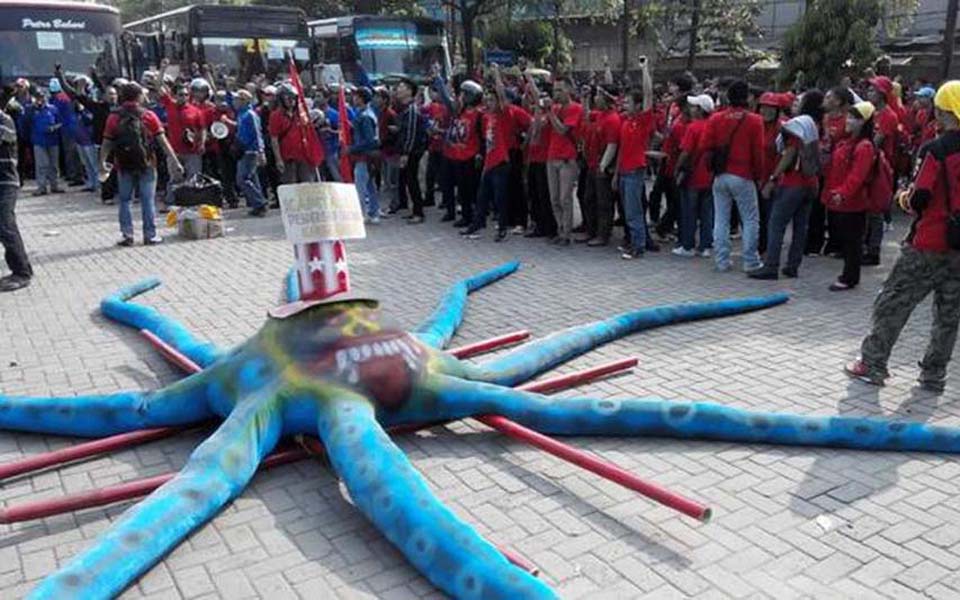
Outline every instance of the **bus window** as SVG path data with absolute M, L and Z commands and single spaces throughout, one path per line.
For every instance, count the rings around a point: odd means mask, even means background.
M 84 74 L 94 65 L 100 73 L 111 75 L 119 71 L 117 36 L 111 33 L 98 34 L 81 31 L 0 31 L 0 48 L 3 48 L 3 55 L 0 60 L 4 77 L 35 76 L 50 74 L 55 64 L 60 63 L 66 73 Z

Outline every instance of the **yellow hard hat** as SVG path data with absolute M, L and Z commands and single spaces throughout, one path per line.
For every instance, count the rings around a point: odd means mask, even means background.
M 934 98 L 934 103 L 936 107 L 944 111 L 950 112 L 960 120 L 960 80 L 952 80 L 946 82 L 940 86 Z

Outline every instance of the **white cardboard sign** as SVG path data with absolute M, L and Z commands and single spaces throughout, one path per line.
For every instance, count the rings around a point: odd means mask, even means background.
M 365 239 L 365 230 L 362 209 L 354 184 L 321 182 L 315 183 L 288 184 L 279 186 L 278 191 L 286 237 L 292 243 L 297 244 L 328 240 Z

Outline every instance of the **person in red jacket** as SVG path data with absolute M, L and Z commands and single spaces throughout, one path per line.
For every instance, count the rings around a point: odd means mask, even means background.
M 271 147 L 282 183 L 287 184 L 318 181 L 318 170 L 309 160 L 309 139 L 305 136 L 298 107 L 298 91 L 290 82 L 284 82 L 278 86 L 277 93 L 278 105 L 270 114 L 268 126 Z
M 183 165 L 186 179 L 200 173 L 202 169 L 202 157 L 206 142 L 206 127 L 203 114 L 199 108 L 189 102 L 189 93 L 187 87 L 179 83 L 174 89 L 174 98 L 168 93 L 163 93 L 160 98 L 161 103 L 167 112 L 167 129 L 169 140 L 179 160 Z
M 896 112 L 893 107 L 897 100 L 895 96 L 893 82 L 884 76 L 870 78 L 867 99 L 877 108 L 874 116 L 875 130 L 874 143 L 884 154 L 891 165 L 895 164 L 895 156 L 897 140 L 900 129 L 900 123 Z M 884 229 L 884 214 L 868 214 L 863 264 L 873 266 L 879 265 Z
M 836 247 L 844 259 L 843 271 L 836 281 L 829 286 L 830 291 L 842 291 L 852 289 L 859 284 L 860 278 L 862 246 L 866 222 L 867 196 L 877 150 L 873 144 L 874 128 L 873 116 L 876 108 L 869 102 L 860 102 L 849 108 L 846 126 L 847 137 L 842 138 L 831 151 L 831 162 L 826 174 L 820 201 L 831 212 L 833 223 L 831 237 L 836 237 Z
M 642 88 L 632 90 L 626 95 L 625 102 L 626 113 L 622 121 L 618 145 L 618 174 L 613 188 L 620 190 L 625 222 L 625 243 L 619 248 L 622 259 L 629 260 L 643 256 L 647 246 L 645 178 L 649 141 L 656 127 L 652 107 L 652 79 L 645 60 L 640 63 L 642 82 Z
M 727 91 L 728 109 L 715 112 L 708 120 L 703 138 L 703 148 L 711 153 L 714 164 L 718 155 L 727 154 L 725 165 L 712 165 L 720 169 L 714 171 L 713 193 L 714 203 L 714 231 L 715 265 L 718 271 L 725 272 L 731 269 L 731 252 L 730 225 L 732 206 L 736 204 L 743 226 L 743 240 L 742 257 L 744 271 L 748 272 L 760 268 L 761 264 L 758 251 L 759 223 L 757 188 L 764 171 L 763 140 L 763 122 L 760 116 L 747 110 L 749 87 L 745 81 L 737 80 L 730 85 Z
M 933 292 L 933 322 L 930 339 L 925 355 L 919 364 L 921 371 L 918 382 L 926 390 L 940 392 L 945 388 L 946 371 L 956 341 L 960 316 L 960 221 L 957 216 L 960 211 L 960 161 L 960 80 L 943 83 L 934 98 L 935 114 L 942 134 L 922 150 L 919 167 L 910 193 L 899 196 L 901 206 L 916 216 L 900 255 L 874 303 L 870 332 L 862 342 L 860 358 L 844 367 L 848 375 L 875 385 L 882 385 L 888 376 L 887 365 L 891 351 L 913 310 Z

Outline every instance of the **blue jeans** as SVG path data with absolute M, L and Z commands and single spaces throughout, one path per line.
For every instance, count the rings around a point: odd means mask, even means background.
M 358 161 L 354 166 L 354 179 L 361 205 L 368 217 L 379 217 L 380 207 L 378 192 L 369 172 L 367 161 Z
M 759 212 L 756 186 L 754 182 L 729 173 L 725 173 L 715 177 L 713 185 L 714 209 L 714 231 L 715 265 L 720 270 L 728 270 L 731 266 L 731 252 L 730 225 L 732 206 L 736 203 L 742 223 L 743 236 L 742 241 L 743 269 L 747 271 L 758 268 L 761 264 L 758 252 L 759 230 Z
M 256 152 L 246 152 L 240 159 L 237 164 L 236 179 L 236 185 L 240 190 L 244 197 L 249 208 L 256 209 L 264 206 L 265 201 L 258 175 L 257 156 Z
M 342 180 L 340 169 L 339 152 L 332 152 L 328 149 L 327 149 L 324 160 L 325 160 L 325 164 L 332 182 L 341 182 Z
M 119 172 L 118 177 L 119 217 L 121 232 L 124 238 L 133 238 L 133 225 L 131 209 L 134 188 L 136 188 L 141 205 L 143 233 L 145 241 L 156 237 L 155 214 L 155 196 L 157 177 L 156 169 L 151 167 L 143 171 L 135 172 Z
M 768 244 L 764 263 L 765 267 L 774 270 L 779 269 L 781 248 L 787 225 L 792 221 L 792 237 L 786 265 L 786 269 L 797 270 L 802 260 L 806 244 L 807 233 L 812 206 L 816 199 L 816 188 L 792 186 L 788 187 L 779 186 L 774 194 L 768 226 Z
M 507 226 L 507 208 L 506 204 L 510 171 L 510 163 L 503 163 L 483 173 L 481 178 L 477 206 L 473 221 L 473 227 L 485 227 L 491 200 L 498 214 L 498 230 L 505 230 Z
M 686 250 L 693 250 L 697 231 L 699 223 L 699 244 L 697 249 L 701 252 L 713 248 L 714 211 L 712 192 L 709 188 L 700 190 L 684 187 L 681 192 L 680 229 L 680 244 Z
M 98 161 L 99 147 L 90 143 L 89 145 L 82 145 L 78 146 L 79 155 L 85 172 L 85 188 L 94 191 L 99 190 L 98 166 Z
M 636 170 L 631 172 L 620 175 L 620 186 L 626 226 L 629 230 L 631 246 L 636 252 L 644 252 L 646 245 L 646 226 L 644 205 L 645 191 L 644 170 Z

